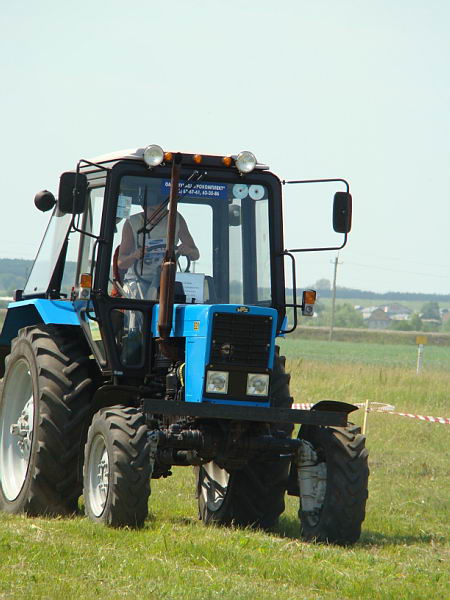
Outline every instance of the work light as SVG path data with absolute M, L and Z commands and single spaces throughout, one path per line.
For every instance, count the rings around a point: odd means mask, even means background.
M 249 172 L 253 171 L 257 163 L 256 158 L 251 152 L 247 151 L 243 151 L 238 154 L 235 163 L 239 171 L 243 174 L 249 173 Z
M 143 156 L 145 163 L 150 167 L 155 167 L 162 163 L 164 159 L 164 151 L 160 146 L 156 145 L 150 145 L 145 148 Z

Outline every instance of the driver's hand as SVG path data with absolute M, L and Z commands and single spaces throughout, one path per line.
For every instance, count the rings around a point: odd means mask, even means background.
M 190 257 L 191 252 L 192 254 L 192 249 L 185 244 L 181 243 L 178 247 L 177 245 L 176 251 L 179 255 L 186 256 Z
M 197 248 L 191 248 L 193 247 L 186 245 L 188 244 L 181 243 L 176 249 L 177 254 L 180 255 L 185 256 L 192 260 L 198 260 L 199 256 L 199 253 Z
M 134 260 L 138 260 L 142 258 L 143 254 L 143 247 L 138 247 L 136 249 L 131 256 L 132 256 Z

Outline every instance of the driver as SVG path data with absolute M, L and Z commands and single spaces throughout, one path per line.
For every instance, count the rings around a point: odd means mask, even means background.
M 132 296 L 150 300 L 156 300 L 159 283 L 161 266 L 166 247 L 168 210 L 166 208 L 161 214 L 160 209 L 162 203 L 161 198 L 155 194 L 148 198 L 146 209 L 129 217 L 124 224 L 118 258 L 118 267 L 120 271 L 125 272 L 124 281 Z M 176 253 L 196 261 L 199 257 L 199 252 L 191 235 L 185 220 L 181 214 L 177 213 L 175 237 Z

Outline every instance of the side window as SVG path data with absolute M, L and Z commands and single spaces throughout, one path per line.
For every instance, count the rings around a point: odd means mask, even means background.
M 81 273 L 89 273 L 94 271 L 95 267 L 92 263 L 95 238 L 81 234 L 77 231 L 71 231 L 69 234 L 67 251 L 61 288 L 61 292 L 70 296 L 72 287 L 77 285 Z M 100 234 L 100 230 L 104 196 L 104 187 L 90 189 L 86 210 L 82 217 L 77 225 L 82 230 L 97 236 Z

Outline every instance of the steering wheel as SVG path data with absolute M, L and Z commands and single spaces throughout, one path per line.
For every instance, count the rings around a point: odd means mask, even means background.
M 176 256 L 177 258 L 177 262 L 178 270 L 181 272 L 188 273 L 190 272 L 191 260 L 189 256 L 183 255 L 179 255 L 177 252 Z M 185 259 L 186 263 L 183 270 L 182 262 L 181 264 L 181 259 Z
M 154 265 L 154 273 L 161 266 L 162 260 L 162 255 L 166 248 L 166 244 L 159 244 L 151 247 L 152 252 L 160 251 L 158 253 L 158 257 L 144 256 L 143 260 L 141 257 L 136 260 L 133 265 L 133 270 L 136 277 L 138 281 L 149 283 L 153 277 L 150 280 L 143 275 L 141 269 L 142 262 L 146 266 Z
M 176 253 L 177 265 L 180 272 L 189 273 L 191 265 L 191 259 L 187 256 Z M 134 262 L 133 266 L 133 270 L 136 277 L 138 281 L 145 282 L 150 281 L 140 273 L 141 269 L 141 263 L 142 259 L 140 258 Z M 153 263 L 159 263 L 154 265 L 155 266 L 155 270 L 161 266 L 162 260 L 158 258 L 144 257 L 143 261 L 146 266 L 150 265 Z M 159 251 L 165 251 L 167 245 L 163 244 L 159 244 L 152 247 L 152 252 Z M 182 257 L 186 262 L 184 269 L 181 261 Z

